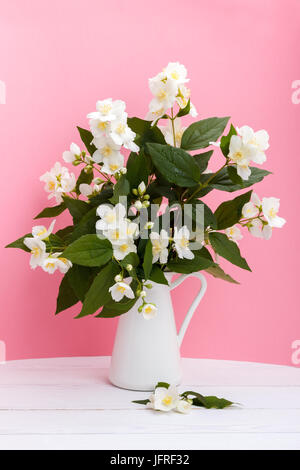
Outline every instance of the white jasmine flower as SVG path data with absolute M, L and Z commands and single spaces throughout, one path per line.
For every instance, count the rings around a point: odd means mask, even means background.
M 55 197 L 57 202 L 58 203 L 62 202 L 62 197 L 63 193 L 72 191 L 75 187 L 76 183 L 76 179 L 74 174 L 69 172 L 66 167 L 62 167 L 60 163 L 56 162 L 54 166 L 51 170 L 40 177 L 40 181 L 42 181 L 46 183 L 44 188 L 46 192 L 50 193 L 48 199 Z
M 191 95 L 190 89 L 183 85 L 178 86 L 178 93 L 176 97 L 176 100 L 178 105 L 181 109 L 186 107 L 190 98 L 190 93 Z M 190 102 L 190 109 L 189 114 L 193 117 L 197 117 L 198 113 L 194 105 Z
M 112 244 L 114 257 L 118 260 L 121 260 L 125 258 L 128 254 L 132 252 L 136 253 L 137 252 L 137 248 L 133 240 L 128 238 L 127 240 L 122 240 L 121 242 L 113 243 Z
M 187 77 L 187 70 L 184 65 L 183 65 L 178 62 L 170 62 L 167 66 L 167 67 L 163 69 L 163 72 L 167 78 L 173 80 L 179 85 L 183 84 L 189 81 Z
M 139 295 L 142 299 L 143 298 L 146 297 L 147 293 L 145 290 L 142 290 Z
M 177 411 L 181 413 L 186 414 L 190 412 L 192 404 L 190 403 L 192 402 L 182 399 L 181 399 L 177 402 L 176 411 Z
M 244 144 L 242 138 L 236 135 L 233 135 L 230 140 L 229 151 L 228 157 L 237 165 L 237 172 L 240 177 L 244 180 L 248 180 L 251 173 L 249 166 L 252 157 L 256 155 L 256 150 L 253 146 Z
M 116 100 L 114 101 L 110 98 L 101 101 L 97 101 L 96 106 L 96 112 L 89 113 L 87 116 L 89 118 L 98 120 L 102 122 L 113 121 L 119 117 L 125 110 L 125 106 L 126 106 L 124 102 L 120 100 Z
M 103 121 L 99 119 L 90 119 L 89 123 L 91 131 L 94 137 L 98 137 L 103 135 L 104 134 L 109 134 L 111 126 L 111 122 L 109 121 Z
M 138 192 L 141 196 L 142 195 L 144 194 L 146 190 L 146 186 L 144 182 L 142 181 L 138 186 Z
M 119 153 L 107 158 L 103 158 L 103 163 L 104 163 L 101 169 L 102 172 L 108 174 L 114 174 L 118 172 L 123 170 L 124 163 L 124 159 L 123 154 Z
M 164 135 L 165 139 L 168 144 L 173 146 L 174 144 L 173 131 L 172 127 L 172 123 L 169 119 L 166 126 L 161 126 L 160 129 Z M 177 147 L 180 147 L 181 143 L 182 135 L 186 128 L 181 126 L 181 120 L 182 119 L 178 118 L 173 121 L 174 122 L 175 138 L 175 142 Z
M 120 156 L 120 151 L 121 145 L 117 145 L 112 139 L 111 137 L 104 135 L 100 135 L 102 136 L 95 137 L 92 142 L 97 148 L 97 149 L 93 154 L 92 159 L 97 163 L 103 162 L 105 157 L 106 158 L 112 158 Z
M 171 385 L 170 384 L 169 388 L 157 387 L 154 392 L 150 397 L 150 404 L 147 405 L 156 410 L 164 411 L 168 411 L 172 410 L 176 408 L 180 399 L 179 394 L 175 386 Z
M 173 245 L 177 253 L 179 258 L 193 259 L 194 258 L 194 254 L 192 252 L 189 248 L 189 240 L 190 234 L 188 229 L 185 225 L 183 227 L 179 229 L 175 226 L 174 235 L 174 245 Z
M 247 145 L 252 145 L 256 150 L 256 154 L 252 157 L 252 161 L 256 163 L 261 164 L 266 161 L 265 149 L 266 151 L 269 147 L 269 136 L 266 130 L 261 130 L 254 132 L 252 128 L 248 126 L 243 126 L 240 128 L 236 128 L 243 141 Z
M 260 219 L 256 218 L 258 219 L 254 219 L 248 224 L 247 224 L 249 232 L 255 237 L 258 238 L 262 238 L 266 240 L 270 239 L 272 235 L 272 228 L 270 225 L 263 223 Z
M 116 145 L 122 145 L 126 148 L 134 152 L 138 152 L 139 148 L 134 142 L 136 135 L 129 127 L 127 124 L 127 113 L 124 113 L 120 119 L 111 122 L 110 129 L 110 136 L 113 141 Z
M 59 256 L 55 259 L 57 259 L 57 266 L 60 272 L 64 274 L 73 266 L 71 261 L 65 258 L 60 256 L 60 253 L 59 255 L 55 254 L 52 255 L 55 256 L 53 255 Z
M 142 309 L 142 312 L 144 319 L 149 320 L 153 318 L 157 315 L 157 308 L 154 304 L 150 303 L 145 303 Z
M 57 259 L 49 256 L 45 259 L 44 259 L 42 264 L 41 265 L 42 269 L 50 274 L 53 274 L 56 270 L 58 267 L 57 263 Z
M 97 193 L 100 191 L 102 184 L 99 185 L 99 184 L 94 183 L 91 185 L 84 183 L 83 183 L 79 185 L 79 190 L 81 194 L 87 197 L 95 193 Z
M 151 91 L 154 96 L 154 98 L 149 105 L 149 109 L 151 113 L 161 112 L 162 108 L 164 111 L 162 114 L 168 109 L 171 108 L 174 104 L 178 90 L 176 83 L 173 80 L 167 79 L 163 81 L 159 78 L 155 77 L 149 80 L 149 86 Z
M 139 200 L 137 200 L 134 204 L 134 206 L 138 211 L 142 209 L 143 207 L 143 205 L 141 201 Z
M 274 197 L 271 197 L 267 198 L 263 198 L 262 201 L 262 209 L 264 216 L 271 227 L 276 227 L 281 228 L 286 222 L 286 220 L 282 218 L 277 215 L 279 210 L 280 203 L 280 199 Z
M 122 204 L 118 203 L 116 206 L 112 207 L 104 204 L 100 205 L 97 209 L 97 214 L 101 219 L 96 222 L 96 230 L 106 230 L 111 228 L 115 228 L 123 222 L 126 215 L 126 209 Z
M 44 259 L 42 264 L 41 266 L 44 271 L 50 273 L 48 274 L 52 274 L 58 269 L 61 273 L 65 274 L 72 266 L 72 262 L 64 257 L 60 257 L 61 253 L 53 253 Z
M 236 242 L 242 239 L 243 237 L 243 236 L 239 228 L 235 224 L 234 226 L 230 227 L 225 230 L 225 232 L 228 238 L 232 241 Z
M 133 291 L 129 285 L 125 282 L 119 281 L 111 287 L 110 286 L 109 291 L 114 301 L 118 302 L 123 299 L 124 295 L 125 296 L 130 299 L 133 299 L 135 296 Z
M 38 238 L 41 240 L 43 240 L 49 237 L 50 234 L 52 233 L 56 220 L 53 220 L 48 229 L 44 226 L 34 226 L 32 229 L 32 233 L 33 237 Z
M 259 209 L 260 209 L 262 204 L 260 199 L 257 194 L 253 192 L 251 196 L 251 200 L 255 206 Z
M 76 157 L 80 157 L 81 153 L 81 151 L 78 145 L 74 143 L 71 143 L 69 151 L 64 151 L 63 154 L 63 160 L 68 163 L 74 163 L 72 162 L 76 160 Z
M 27 248 L 29 248 L 31 251 L 30 265 L 32 269 L 35 269 L 37 266 L 41 266 L 44 260 L 47 256 L 46 251 L 46 245 L 43 241 L 38 238 L 25 238 L 23 242 Z
M 150 238 L 152 245 L 152 263 L 156 263 L 158 261 L 162 264 L 166 264 L 168 260 L 168 252 L 169 238 L 168 233 L 163 228 L 160 233 L 154 232 L 150 233 Z
M 129 239 L 134 240 L 132 239 L 138 235 L 138 224 L 134 223 L 129 220 L 125 219 L 115 226 L 117 227 L 109 228 L 108 230 L 104 230 L 103 233 L 108 240 L 113 244 L 121 244 Z
M 244 205 L 242 209 L 242 213 L 243 217 L 248 219 L 249 218 L 257 217 L 259 213 L 259 209 L 258 209 L 257 205 L 254 204 L 254 202 L 250 201 Z

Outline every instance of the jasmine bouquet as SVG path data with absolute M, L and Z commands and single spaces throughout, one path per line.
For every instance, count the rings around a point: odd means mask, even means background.
M 222 257 L 244 270 L 251 270 L 241 253 L 238 242 L 242 239 L 242 228 L 254 236 L 266 240 L 270 238 L 274 227 L 282 227 L 286 221 L 278 216 L 279 199 L 272 197 L 260 197 L 248 189 L 232 199 L 229 194 L 244 190 L 263 180 L 270 172 L 257 166 L 265 163 L 270 140 L 266 130 L 255 131 L 247 125 L 239 127 L 232 125 L 225 131 L 230 117 L 213 117 L 197 120 L 187 127 L 182 127 L 181 119 L 185 116 L 197 117 L 196 107 L 191 103 L 186 68 L 177 62 L 168 64 L 164 70 L 149 80 L 149 87 L 153 96 L 146 119 L 128 117 L 124 101 L 109 98 L 96 102 L 96 111 L 88 113 L 89 130 L 78 127 L 79 135 L 84 146 L 73 143 L 62 155 L 65 164 L 81 168 L 78 177 L 67 167 L 58 162 L 40 178 L 50 199 L 54 199 L 55 203 L 38 214 L 35 219 L 53 218 L 68 210 L 71 215 L 73 224 L 55 232 L 55 219 L 46 227 L 42 225 L 33 226 L 32 231 L 7 246 L 21 249 L 29 253 L 31 268 L 39 267 L 50 274 L 58 271 L 64 274 L 59 289 L 56 314 L 81 301 L 82 305 L 78 318 L 94 314 L 98 317 L 114 317 L 126 312 L 139 302 L 138 311 L 148 320 L 157 314 L 157 306 L 147 302 L 147 291 L 153 283 L 168 284 L 165 272 L 186 273 L 202 271 L 228 282 L 237 283 L 230 275 L 224 272 L 219 263 Z M 213 190 L 223 192 L 226 200 L 214 211 L 204 202 L 205 196 Z M 214 153 L 221 154 L 223 162 L 217 171 L 210 171 L 209 165 Z M 125 164 L 125 153 L 129 154 Z

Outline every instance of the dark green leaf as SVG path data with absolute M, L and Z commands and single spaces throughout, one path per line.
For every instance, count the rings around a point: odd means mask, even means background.
M 155 389 L 158 388 L 164 388 L 168 389 L 170 386 L 170 384 L 165 382 L 158 382 L 155 387 Z
M 158 143 L 165 144 L 165 140 L 163 135 L 160 129 L 156 125 L 152 127 L 152 122 L 133 117 L 134 118 L 128 118 L 127 121 L 128 126 L 137 134 L 135 141 L 141 148 L 148 142 L 153 142 Z
M 91 208 L 89 204 L 88 203 L 78 199 L 74 199 L 66 196 L 65 198 L 64 196 L 64 202 L 70 213 L 73 219 L 75 225 L 76 224 L 82 219 L 82 218 L 90 209 Z
M 193 157 L 182 149 L 180 149 L 166 145 L 154 144 L 147 144 L 147 150 L 151 157 L 154 164 L 168 181 L 182 187 L 190 187 L 196 185 L 194 184 L 200 180 L 200 170 Z
M 71 241 L 71 237 L 74 227 L 73 225 L 69 226 L 57 231 L 55 235 L 59 236 L 65 243 L 66 245 L 70 243 Z
M 178 119 L 178 117 L 182 117 L 188 114 L 189 114 L 190 110 L 190 100 L 189 98 L 187 105 L 183 108 L 180 109 L 176 116 Z
M 135 400 L 131 402 L 134 403 L 143 405 L 147 405 L 150 401 L 149 399 L 144 399 L 146 400 Z
M 65 310 L 74 305 L 80 300 L 74 292 L 69 283 L 69 273 L 70 272 L 66 273 L 61 282 L 57 299 L 57 306 L 55 314 L 57 314 L 64 310 Z
M 83 301 L 87 292 L 88 291 L 95 276 L 98 271 L 94 268 L 87 267 L 74 264 L 68 272 L 68 279 L 69 283 L 79 300 Z
M 32 234 L 30 233 L 29 233 L 9 244 L 4 247 L 7 248 L 18 248 L 24 250 L 22 251 L 30 252 L 30 249 L 25 246 L 23 242 L 25 238 L 32 238 Z
M 197 397 L 193 399 L 193 405 L 195 406 L 204 407 L 208 409 L 214 408 L 219 409 L 223 409 L 227 407 L 232 406 L 234 403 L 230 401 L 223 398 L 219 398 L 215 396 L 206 396 L 204 398 L 205 400 L 205 404 Z
M 133 299 L 129 299 L 125 297 L 120 301 L 118 302 L 113 301 L 112 299 L 105 303 L 104 307 L 98 315 L 96 315 L 96 318 L 111 318 L 122 315 L 123 314 L 128 312 L 135 304 L 137 300 L 137 296 Z M 134 284 L 132 282 L 131 287 L 132 288 L 133 288 L 132 284 Z M 134 291 L 137 289 L 133 289 Z
M 65 242 L 56 234 L 50 234 L 49 239 L 43 241 L 45 242 L 47 247 L 47 251 L 54 251 L 59 252 L 64 250 L 66 245 L 65 246 Z
M 76 240 L 67 247 L 62 255 L 71 261 L 76 264 L 93 267 L 101 266 L 107 263 L 112 257 L 113 253 L 111 243 L 106 239 L 101 239 L 95 234 L 91 234 L 87 235 L 84 235 L 80 238 Z
M 271 173 L 269 171 L 260 169 L 255 167 L 250 167 L 251 171 L 251 175 L 247 181 L 243 181 L 243 185 L 237 184 L 233 184 L 231 179 L 228 173 L 228 169 L 226 166 L 209 184 L 212 188 L 217 189 L 222 191 L 233 192 L 245 188 L 249 187 L 258 182 L 262 181 L 264 177 Z
M 151 274 L 150 272 L 149 280 L 150 280 L 156 283 L 161 284 L 168 285 L 168 281 L 165 276 L 164 273 L 158 265 L 154 264 L 152 267 Z
M 220 147 L 222 152 L 225 157 L 227 157 L 229 152 L 229 146 L 232 135 L 237 135 L 237 133 L 233 125 L 231 124 L 230 130 L 229 132 L 226 136 L 222 136 L 220 143 Z
M 36 216 L 35 215 L 34 220 L 36 219 L 43 218 L 49 218 L 57 216 L 61 214 L 66 208 L 66 206 L 64 202 L 62 202 L 62 203 L 56 206 L 46 208 L 42 211 Z
M 242 209 L 244 205 L 250 201 L 252 190 L 248 191 L 248 192 L 241 195 L 237 197 L 232 200 L 223 202 L 216 210 L 214 214 L 217 221 L 217 226 L 219 230 L 222 230 L 232 226 L 239 222 L 242 213 Z
M 216 264 L 204 270 L 213 276 L 213 277 L 221 279 L 231 283 L 238 284 L 240 283 L 238 282 L 231 277 L 230 275 L 226 274 L 223 270 L 219 265 Z
M 241 188 L 244 187 L 244 183 L 242 178 L 237 174 L 237 168 L 234 166 L 228 166 L 227 169 L 227 173 L 233 184 L 234 183 L 236 185 L 240 185 Z
M 108 289 L 115 283 L 114 278 L 120 272 L 120 268 L 115 264 L 111 262 L 104 267 L 95 278 L 90 288 L 85 297 L 82 309 L 80 313 L 76 318 L 80 318 L 94 313 L 101 307 L 107 303 L 111 300 L 111 295 Z
M 91 157 L 93 154 L 97 149 L 92 143 L 91 143 L 94 137 L 93 137 L 92 133 L 88 130 L 81 128 L 77 126 L 82 142 L 84 143 L 87 150 Z
M 71 238 L 71 242 L 75 241 L 76 240 L 82 236 L 88 234 L 95 234 L 96 230 L 95 228 L 96 222 L 98 218 L 96 214 L 96 208 L 94 207 L 91 209 L 85 214 L 77 225 L 75 225 Z
M 181 273 L 186 273 L 186 274 L 200 271 L 206 269 L 214 264 L 214 262 L 202 255 L 202 248 L 201 250 L 193 251 L 194 259 L 190 260 L 186 259 L 179 259 L 170 261 L 167 265 L 168 270 L 172 272 Z
M 149 278 L 152 268 L 152 258 L 153 260 L 152 251 L 152 245 L 151 240 L 148 240 L 145 251 L 144 256 L 143 267 L 145 276 L 145 280 L 147 280 Z
M 194 150 L 207 147 L 209 146 L 209 142 L 216 141 L 223 132 L 227 124 L 229 117 L 220 118 L 216 117 L 212 117 L 207 119 L 196 122 L 192 124 L 184 131 L 181 142 L 181 148 L 188 150 Z
M 89 198 L 89 202 L 91 206 L 95 207 L 100 205 L 104 203 L 109 201 L 109 200 L 113 195 L 113 187 L 111 186 L 106 185 L 99 194 L 96 195 Z
M 82 184 L 86 184 L 90 185 L 93 179 L 93 172 L 86 173 L 83 168 L 77 180 L 75 190 L 78 195 L 81 194 L 79 188 L 80 185 Z
M 202 173 L 207 169 L 208 163 L 213 153 L 213 150 L 199 154 L 193 156 L 199 168 L 201 173 Z
M 146 160 L 144 153 L 141 150 L 138 154 L 131 152 L 131 153 L 128 159 L 126 167 L 127 167 L 126 179 L 129 181 L 131 188 L 137 188 L 139 184 L 143 181 L 147 187 L 148 181 L 148 172 Z
M 236 243 L 228 239 L 224 233 L 213 232 L 209 234 L 209 239 L 214 250 L 218 254 L 229 261 L 233 264 L 247 270 L 251 271 L 251 270 L 247 263 L 245 259 L 241 256 L 239 248 Z
M 115 185 L 114 187 L 114 191 L 113 196 L 109 201 L 113 204 L 117 204 L 119 203 L 119 199 L 122 195 L 126 197 L 130 192 L 130 184 L 128 180 L 125 175 L 122 175 Z

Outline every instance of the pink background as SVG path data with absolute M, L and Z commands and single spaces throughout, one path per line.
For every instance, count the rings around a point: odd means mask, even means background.
M 87 126 L 86 113 L 94 110 L 96 100 L 108 97 L 119 98 L 126 100 L 129 114 L 144 117 L 151 97 L 146 81 L 170 61 L 179 61 L 185 64 L 191 79 L 192 99 L 199 111 L 199 118 L 230 115 L 236 125 L 248 124 L 257 129 L 265 128 L 269 131 L 271 145 L 265 167 L 275 172 L 255 189 L 260 196 L 275 196 L 281 199 L 280 213 L 289 223 L 281 230 L 274 230 L 273 238 L 268 242 L 255 239 L 246 233 L 240 246 L 254 272 L 248 273 L 224 262 L 223 266 L 242 283 L 239 287 L 208 277 L 208 291 L 194 318 L 183 344 L 182 353 L 186 356 L 291 364 L 292 342 L 300 337 L 298 232 L 299 228 L 299 122 L 300 106 L 292 103 L 292 82 L 300 78 L 299 61 L 299 36 L 300 2 L 296 0 L 218 0 L 202 1 L 154 0 L 150 2 L 111 0 L 0 1 L 0 79 L 7 84 L 6 105 L 0 105 L 1 181 L 1 247 L 31 230 L 33 216 L 49 204 L 38 177 L 53 165 L 72 141 L 80 143 L 75 125 Z M 78 306 L 54 318 L 56 295 L 61 275 L 50 276 L 40 270 L 29 270 L 28 255 L 18 250 L 6 250 L 2 249 L 0 339 L 6 342 L 8 359 L 77 355 L 106 355 L 111 353 L 116 321 L 90 318 L 74 320 Z M 174 293 L 176 316 L 179 324 L 190 300 L 197 290 L 197 280 L 189 280 Z M 227 193 L 219 192 L 206 198 L 215 208 L 221 199 L 234 197 Z M 63 215 L 58 218 L 57 229 L 69 220 Z M 219 156 L 215 161 L 218 167 L 221 160 Z

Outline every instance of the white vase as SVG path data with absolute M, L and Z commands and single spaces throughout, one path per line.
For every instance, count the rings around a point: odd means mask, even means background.
M 155 303 L 158 309 L 155 317 L 147 321 L 138 310 L 138 305 L 134 306 L 130 311 L 120 316 L 112 356 L 109 377 L 111 383 L 119 387 L 127 389 L 145 391 L 153 390 L 158 381 L 162 381 L 177 385 L 181 382 L 181 375 L 180 346 L 190 321 L 198 305 L 205 293 L 207 285 L 205 277 L 200 273 L 182 274 L 173 283 L 171 280 L 174 273 L 167 273 L 166 276 L 169 282 L 170 286 L 153 283 L 153 288 L 147 292 L 147 301 Z M 190 276 L 198 277 L 201 281 L 201 286 L 184 319 L 178 335 L 177 334 L 170 292 Z

